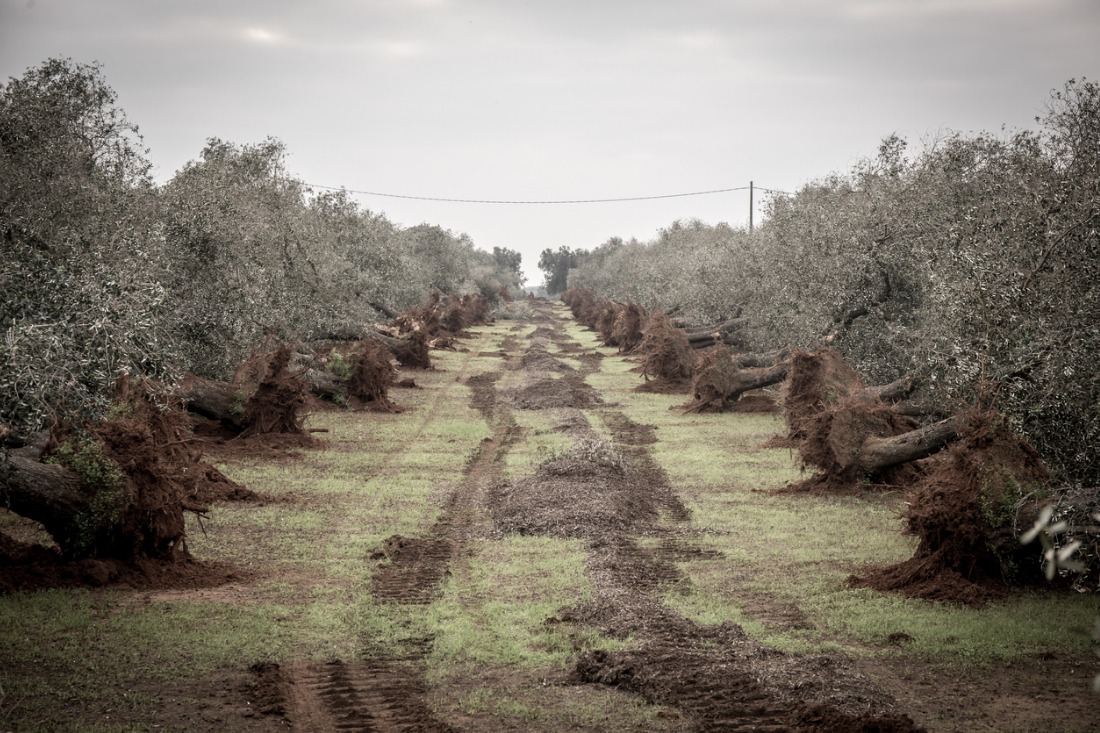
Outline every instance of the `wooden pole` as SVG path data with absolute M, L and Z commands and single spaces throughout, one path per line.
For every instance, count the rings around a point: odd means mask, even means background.
M 754 190 L 753 181 L 750 179 L 749 192 L 749 227 L 750 233 L 753 232 L 754 227 L 753 222 L 753 211 L 754 207 L 753 203 L 754 197 Z

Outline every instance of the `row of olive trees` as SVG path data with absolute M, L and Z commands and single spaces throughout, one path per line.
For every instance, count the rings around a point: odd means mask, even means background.
M 495 292 L 520 283 L 512 251 L 479 252 L 468 238 L 427 224 L 404 229 L 359 206 L 343 192 L 317 194 L 285 171 L 285 149 L 276 139 L 240 146 L 212 138 L 200 155 L 162 186 L 155 185 L 137 127 L 128 120 L 98 66 L 53 58 L 0 88 L 0 422 L 25 430 L 39 428 L 55 416 L 102 412 L 109 386 L 121 370 L 164 377 L 186 370 L 223 378 L 259 339 L 269 334 L 307 338 L 350 333 L 381 316 L 376 306 L 399 310 L 421 301 L 431 290 Z
M 1052 463 L 1076 481 L 1100 484 L 1100 374 L 1095 361 L 1100 345 L 1100 86 L 1088 81 L 1072 81 L 1051 97 L 1037 132 L 942 136 L 910 156 L 902 139 L 887 137 L 877 155 L 846 174 L 836 174 L 807 186 L 792 196 L 771 199 L 765 224 L 752 233 L 696 223 L 675 223 L 650 243 L 611 241 L 591 251 L 570 274 L 570 284 L 591 287 L 604 295 L 680 312 L 709 322 L 742 307 L 752 323 L 746 332 L 755 347 L 834 345 L 871 380 L 884 382 L 906 373 L 922 373 L 933 395 L 945 400 L 995 399 Z

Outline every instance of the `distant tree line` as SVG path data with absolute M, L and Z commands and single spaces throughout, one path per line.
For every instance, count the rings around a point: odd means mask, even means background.
M 633 301 L 701 322 L 717 322 L 740 310 L 749 319 L 743 332 L 754 349 L 831 344 L 874 383 L 886 383 L 905 374 L 922 374 L 931 396 L 943 401 L 994 402 L 1069 480 L 1100 486 L 1100 234 L 1100 87 L 1094 82 L 1073 79 L 1050 97 L 1036 131 L 943 135 L 911 155 L 903 138 L 887 136 L 876 155 L 859 163 L 848 174 L 834 174 L 806 186 L 794 195 L 771 198 L 765 222 L 754 232 L 693 222 L 675 222 L 650 242 L 611 240 L 579 256 L 567 275 L 569 284 L 593 289 L 605 297 Z M 557 279 L 565 251 L 544 256 Z
M 520 254 L 506 248 L 479 251 L 468 237 L 426 224 L 402 229 L 380 214 L 363 209 L 343 191 L 316 193 L 286 171 L 284 145 L 275 139 L 242 145 L 211 138 L 199 155 L 164 185 L 156 185 L 138 127 L 128 119 L 98 66 L 51 58 L 0 89 L 0 422 L 23 431 L 40 428 L 56 417 L 102 413 L 110 387 L 120 370 L 167 378 L 187 370 L 222 379 L 267 334 L 307 339 L 355 332 L 368 322 L 388 319 L 381 312 L 411 307 L 436 289 L 446 292 L 482 292 L 494 299 L 503 287 L 521 285 Z

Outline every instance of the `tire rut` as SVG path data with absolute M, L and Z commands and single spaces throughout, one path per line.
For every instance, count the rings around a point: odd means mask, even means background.
M 414 665 L 406 665 L 390 660 L 369 660 L 351 662 L 335 661 L 297 666 L 285 670 L 283 685 L 290 710 L 287 715 L 294 729 L 300 733 L 326 733 L 330 731 L 353 733 L 395 733 L 408 731 L 448 733 L 454 729 L 436 719 L 424 701 L 425 691 L 420 670 Z
M 402 605 L 426 605 L 435 601 L 455 559 L 462 556 L 467 539 L 481 531 L 487 522 L 484 498 L 490 483 L 500 475 L 501 461 L 520 433 L 509 411 L 496 400 L 495 384 L 500 372 L 480 373 L 467 377 L 465 368 L 459 378 L 471 389 L 471 405 L 485 416 L 493 432 L 473 451 L 460 480 L 447 497 L 442 515 L 421 537 L 390 536 L 371 556 L 378 564 L 371 578 L 370 590 L 376 600 Z M 454 729 L 434 717 L 424 700 L 423 661 L 431 647 L 431 638 L 415 642 L 407 655 L 298 665 L 280 670 L 280 696 L 285 702 L 286 716 L 295 730 L 304 733 L 343 731 L 351 733 L 415 731 L 448 733 Z M 420 427 L 427 425 L 432 416 L 428 410 Z

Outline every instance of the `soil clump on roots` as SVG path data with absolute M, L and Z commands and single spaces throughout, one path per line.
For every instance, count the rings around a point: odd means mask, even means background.
M 927 599 L 977 605 L 1004 595 L 1008 582 L 1020 584 L 1041 582 L 1042 578 L 1038 546 L 1022 546 L 1017 539 L 1017 528 L 1030 526 L 1038 512 L 1037 503 L 1027 497 L 1049 477 L 1036 451 L 1007 428 L 1002 419 L 990 413 L 971 417 L 968 435 L 932 460 L 933 465 L 913 490 L 905 516 L 908 530 L 921 540 L 913 557 L 901 563 L 869 570 L 848 580 L 852 585 Z
M 859 454 L 868 437 L 889 437 L 904 434 L 916 428 L 917 422 L 899 413 L 896 408 L 876 400 L 861 400 L 845 397 L 837 404 L 822 408 L 813 416 L 800 422 L 799 431 L 803 437 L 798 446 L 803 467 L 812 466 L 820 469 L 809 478 L 786 487 L 783 491 L 791 493 L 809 492 L 838 494 L 859 492 L 872 481 L 891 486 L 911 484 L 919 470 L 911 463 L 904 463 L 884 469 L 868 476 L 858 463 Z
M 674 392 L 687 391 L 690 387 L 696 357 L 683 331 L 674 327 L 668 317 L 661 312 L 650 318 L 636 352 L 642 356 L 641 371 L 647 383 L 639 387 L 639 391 L 661 391 Z
M 203 461 L 182 409 L 165 402 L 148 381 L 121 378 L 116 385 L 115 418 L 88 427 L 84 438 L 71 433 L 55 436 L 46 460 L 59 464 L 79 476 L 80 490 L 91 495 L 90 508 L 66 519 L 68 525 L 45 526 L 59 547 L 32 545 L 5 538 L 0 544 L 0 591 L 25 590 L 42 587 L 123 583 L 137 587 L 198 586 L 221 582 L 231 575 L 224 567 L 195 563 L 186 547 L 184 511 L 205 512 L 207 502 L 229 497 L 251 498 L 255 495 Z
M 352 360 L 352 370 L 347 382 L 347 391 L 349 398 L 370 409 L 393 413 L 402 412 L 403 408 L 388 399 L 388 389 L 397 382 L 397 372 L 390 360 L 391 356 L 389 350 L 377 341 L 367 341 Z
M 863 383 L 857 372 L 833 349 L 827 348 L 814 352 L 797 351 L 791 354 L 786 396 L 784 400 L 784 407 L 788 428 L 788 440 L 799 441 L 807 436 L 808 428 L 807 423 L 829 406 L 837 403 L 843 397 L 863 388 Z

